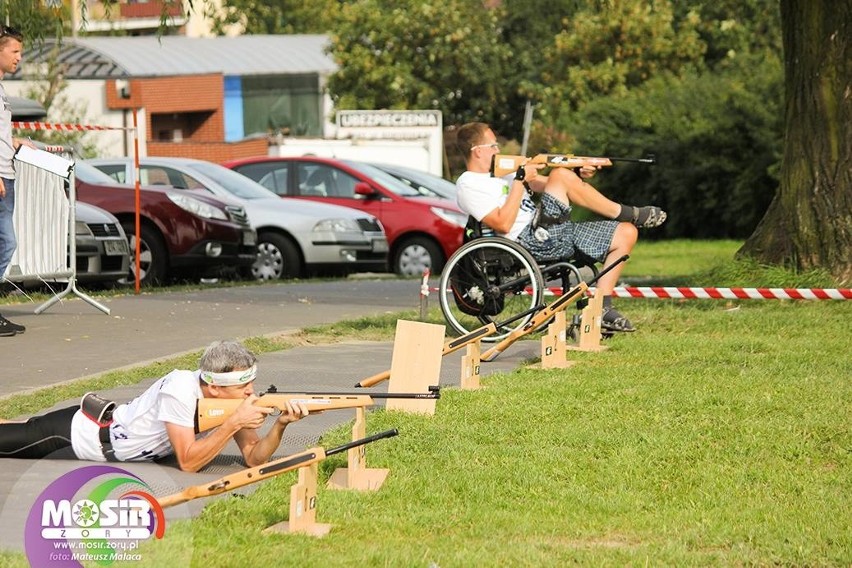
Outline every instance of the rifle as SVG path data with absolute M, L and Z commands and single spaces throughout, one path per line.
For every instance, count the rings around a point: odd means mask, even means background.
M 612 166 L 615 161 L 656 164 L 656 157 L 652 154 L 648 154 L 643 158 L 590 157 L 575 156 L 571 154 L 539 154 L 531 158 L 517 155 L 509 155 L 499 154 L 492 157 L 490 172 L 493 177 L 502 177 L 508 174 L 516 172 L 519 167 L 526 164 L 542 164 L 548 167 L 556 167 L 579 168 L 586 166 L 602 167 L 607 166 Z
M 627 260 L 630 255 L 624 255 L 606 267 L 588 282 L 582 282 L 561 296 L 536 314 L 522 327 L 515 330 L 493 347 L 481 355 L 481 361 L 491 361 L 520 338 L 531 333 L 544 324 L 556 313 L 566 307 L 570 303 L 582 297 L 591 285 L 619 264 Z
M 501 322 L 491 322 L 457 338 L 448 341 L 443 345 L 442 356 L 445 356 L 458 350 L 475 341 L 488 336 L 494 333 L 499 329 L 543 308 L 544 306 L 538 305 Z M 355 388 L 366 388 L 374 386 L 379 383 L 390 378 L 390 370 L 387 370 L 362 380 L 355 384 Z
M 254 404 L 258 406 L 269 407 L 282 411 L 287 402 L 304 404 L 309 412 L 370 406 L 375 404 L 374 399 L 436 399 L 440 398 L 440 386 L 430 386 L 426 393 L 355 393 L 337 392 L 313 393 L 309 392 L 293 393 L 279 392 L 273 384 L 267 391 L 260 394 Z M 200 433 L 221 425 L 236 409 L 244 399 L 200 398 L 197 404 L 195 422 L 195 432 Z
M 356 447 L 381 439 L 398 435 L 398 429 L 391 429 L 327 450 L 320 447 L 313 447 L 303 452 L 275 460 L 262 465 L 230 474 L 212 482 L 189 487 L 178 493 L 159 498 L 158 503 L 163 508 L 171 507 L 198 498 L 220 494 L 273 476 L 278 475 L 319 462 L 334 454 L 344 452 Z

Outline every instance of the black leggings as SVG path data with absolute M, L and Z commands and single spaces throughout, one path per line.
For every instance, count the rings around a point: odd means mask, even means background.
M 39 416 L 33 417 L 23 423 L 0 423 L 0 458 L 11 458 L 34 459 L 48 458 L 57 459 L 77 459 L 71 446 L 71 419 L 80 406 L 73 406 Z

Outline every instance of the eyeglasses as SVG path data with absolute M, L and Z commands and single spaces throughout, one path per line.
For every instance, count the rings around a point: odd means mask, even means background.
M 471 149 L 472 150 L 479 148 L 488 148 L 499 149 L 499 144 L 495 142 L 496 143 L 481 144 L 472 146 Z
M 4 25 L 0 25 L 0 38 L 7 37 L 11 37 L 19 41 L 23 41 L 23 34 L 18 30 L 14 28 Z

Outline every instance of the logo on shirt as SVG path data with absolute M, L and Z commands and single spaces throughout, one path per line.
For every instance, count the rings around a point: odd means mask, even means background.
M 163 510 L 145 482 L 138 477 L 120 468 L 99 465 L 80 468 L 67 473 L 52 483 L 39 495 L 29 513 L 25 528 L 25 550 L 31 566 L 62 566 L 77 567 L 94 562 L 100 565 L 109 565 L 116 561 L 141 560 L 141 556 L 137 551 L 140 542 L 153 536 L 161 540 L 165 531 L 165 519 Z

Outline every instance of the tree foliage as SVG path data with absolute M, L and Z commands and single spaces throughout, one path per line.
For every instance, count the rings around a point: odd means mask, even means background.
M 670 1 L 664 0 L 650 2 L 635 0 L 614 0 L 602 8 L 590 5 L 576 13 L 575 17 L 563 19 L 564 28 L 555 36 L 552 44 L 545 52 L 541 75 L 531 94 L 538 93 L 544 104 L 543 110 L 555 117 L 563 110 L 577 109 L 594 98 L 605 96 L 621 96 L 650 79 L 665 73 L 679 75 L 694 68 L 701 63 L 706 46 L 700 39 L 696 28 L 698 21 L 697 14 L 690 12 L 677 23 Z
M 658 204 L 670 213 L 666 225 L 648 235 L 656 237 L 671 236 L 697 238 L 746 238 L 756 226 L 773 196 L 778 184 L 777 162 L 781 152 L 781 102 L 782 78 L 777 58 L 752 58 L 720 73 L 693 73 L 678 79 L 668 76 L 655 78 L 621 98 L 601 98 L 588 103 L 583 109 L 568 116 L 566 120 L 575 136 L 573 151 L 581 155 L 640 157 L 647 153 L 655 153 L 659 163 L 652 167 L 620 163 L 603 170 L 595 179 L 595 185 L 616 201 L 640 204 Z
M 223 34 L 226 29 L 237 24 L 250 34 L 309 34 L 326 33 L 332 29 L 338 12 L 343 4 L 343 0 L 316 0 L 309 2 L 298 0 L 222 0 L 221 10 L 213 9 L 208 5 L 204 11 L 213 24 L 213 33 Z
M 511 76 L 511 53 L 497 32 L 503 9 L 486 9 L 479 3 L 466 0 L 448 0 L 438 3 L 424 3 L 417 0 L 362 0 L 344 5 L 331 40 L 331 54 L 340 69 L 329 79 L 328 87 L 338 109 L 403 109 L 434 108 L 443 111 L 445 124 L 457 124 L 471 120 L 494 122 L 498 129 L 519 119 L 511 109 L 513 99 L 511 89 L 506 89 L 506 75 Z

